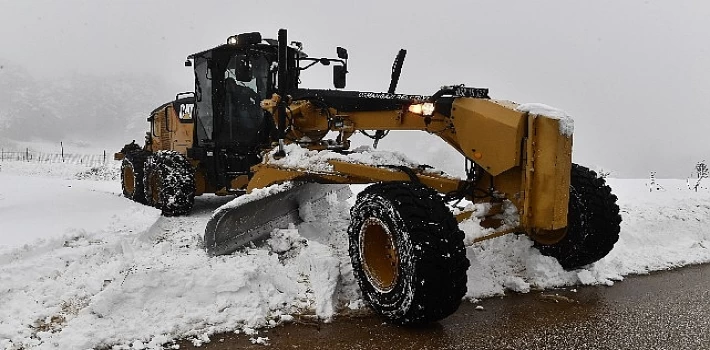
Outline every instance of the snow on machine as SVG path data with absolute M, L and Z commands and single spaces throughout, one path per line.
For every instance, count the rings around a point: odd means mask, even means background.
M 618 238 L 621 218 L 615 198 L 605 180 L 589 169 L 571 162 L 572 121 L 562 112 L 540 104 L 521 105 L 489 98 L 489 89 L 459 85 L 445 86 L 429 96 L 395 94 L 406 51 L 401 50 L 394 62 L 389 92 L 381 93 L 342 90 L 346 84 L 348 52 L 338 46 L 336 58 L 308 58 L 299 42 L 288 43 L 286 31 L 281 29 L 276 40 L 262 38 L 258 32 L 229 36 L 227 43 L 189 56 L 185 66 L 194 66 L 195 92 L 183 93 L 151 112 L 144 146 L 129 143 L 115 157 L 122 161 L 121 176 L 124 196 L 157 207 L 167 216 L 189 214 L 196 195 L 207 193 L 226 195 L 251 193 L 216 211 L 206 227 L 204 248 L 213 255 L 228 254 L 247 243 L 266 238 L 275 229 L 299 221 L 298 206 L 319 201 L 333 194 L 344 198 L 350 195 L 348 185 L 374 183 L 358 194 L 348 230 L 350 259 L 364 299 L 383 317 L 398 324 L 422 324 L 441 319 L 456 311 L 465 293 L 469 263 L 458 221 L 466 219 L 471 212 L 454 215 L 447 203 L 464 199 L 491 207 L 481 224 L 498 229 L 478 241 L 512 233 L 526 233 L 542 253 L 556 258 L 565 269 L 573 269 L 595 262 L 609 253 Z M 460 179 L 379 151 L 350 150 L 350 136 L 359 131 L 378 142 L 392 130 L 421 130 L 438 136 L 465 157 L 466 177 Z M 333 66 L 334 90 L 299 88 L 300 73 L 317 64 Z M 504 205 L 514 205 L 520 219 L 512 227 L 499 220 Z

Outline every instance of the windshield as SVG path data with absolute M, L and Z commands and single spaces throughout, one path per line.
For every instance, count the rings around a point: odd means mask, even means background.
M 247 121 L 246 115 L 239 117 L 236 116 L 243 113 L 236 110 L 244 110 L 245 106 L 250 105 L 248 115 L 253 119 L 263 120 L 263 112 L 260 107 L 260 101 L 271 94 L 270 61 L 260 52 L 232 52 L 208 52 L 195 57 L 197 136 L 199 145 L 214 141 L 230 143 L 246 136 L 237 134 L 249 133 L 250 128 L 238 125 Z M 244 80 L 245 71 L 252 79 L 240 82 L 237 78 L 240 69 Z
M 240 53 L 233 56 L 228 64 L 224 74 L 225 81 L 228 79 L 234 79 L 237 85 L 249 88 L 256 93 L 263 99 L 267 97 L 269 69 L 269 63 L 266 58 L 260 55 L 255 56 L 253 55 L 249 57 L 245 53 Z M 236 71 L 240 63 L 245 61 L 249 62 L 251 68 L 252 78 L 250 81 L 238 81 Z
M 253 51 L 231 53 L 225 59 L 226 64 L 220 72 L 220 86 L 216 93 L 219 94 L 213 132 L 213 140 L 221 145 L 242 146 L 250 149 L 262 143 L 267 135 L 266 130 L 264 111 L 261 107 L 261 101 L 266 98 L 269 90 L 269 62 L 261 53 Z

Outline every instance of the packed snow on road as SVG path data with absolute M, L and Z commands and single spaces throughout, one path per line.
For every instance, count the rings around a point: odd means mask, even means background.
M 161 217 L 159 211 L 121 197 L 117 163 L 93 168 L 78 165 L 4 162 L 0 165 L 0 344 L 0 349 L 82 349 L 91 348 L 146 349 L 175 347 L 175 339 L 187 338 L 198 344 L 209 342 L 213 333 L 242 332 L 263 343 L 259 330 L 305 317 L 324 322 L 349 309 L 366 308 L 353 276 L 348 255 L 346 230 L 353 199 L 342 201 L 333 196 L 320 208 L 304 208 L 301 214 L 304 223 L 274 232 L 268 241 L 227 256 L 211 257 L 203 250 L 202 234 L 213 210 L 229 200 L 213 196 L 197 197 L 194 213 L 184 217 Z M 584 269 L 565 272 L 553 258 L 542 256 L 524 235 L 509 235 L 467 247 L 469 261 L 467 299 L 474 302 L 489 296 L 574 285 L 612 285 L 626 276 L 710 261 L 710 190 L 703 188 L 696 192 L 689 190 L 685 180 L 656 180 L 658 186 L 649 189 L 647 180 L 608 180 L 618 197 L 623 219 L 620 240 L 606 258 Z M 480 227 L 476 216 L 459 224 L 469 242 L 489 232 Z M 362 190 L 363 186 L 353 186 L 354 191 Z

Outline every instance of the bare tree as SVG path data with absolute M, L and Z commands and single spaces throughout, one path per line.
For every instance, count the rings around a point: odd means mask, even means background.
M 648 185 L 650 193 L 651 192 L 655 191 L 653 190 L 660 191 L 665 191 L 665 189 L 660 184 L 656 183 L 656 172 L 651 170 L 650 175 L 650 181 Z
M 592 166 L 591 169 L 596 172 L 598 176 L 605 179 L 610 177 L 611 176 L 615 175 L 613 171 L 607 169 L 601 166 Z
M 695 167 L 696 175 L 697 173 L 697 178 L 694 185 L 691 188 L 697 192 L 697 191 L 700 186 L 701 182 L 704 178 L 708 178 L 710 175 L 710 170 L 707 165 L 705 160 L 698 162 Z

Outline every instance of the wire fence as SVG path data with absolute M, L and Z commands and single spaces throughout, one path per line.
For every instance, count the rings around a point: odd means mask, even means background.
M 62 152 L 58 153 L 52 153 L 32 151 L 28 149 L 21 151 L 0 149 L 0 162 L 19 161 L 28 162 L 51 163 L 81 164 L 90 166 L 101 165 L 113 160 L 112 154 L 109 158 L 105 149 L 102 154 L 89 154 L 67 153 Z

